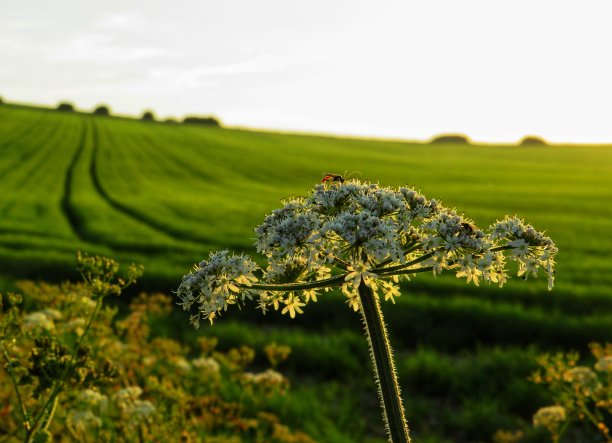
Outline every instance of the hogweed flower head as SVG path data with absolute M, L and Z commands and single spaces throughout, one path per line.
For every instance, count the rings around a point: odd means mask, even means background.
M 476 227 L 473 222 L 435 200 L 428 200 L 415 189 L 383 187 L 369 182 L 324 179 L 325 184 L 316 186 L 308 197 L 293 198 L 267 216 L 255 230 L 257 251 L 266 257 L 267 265 L 261 268 L 247 256 L 231 254 L 227 251 L 213 253 L 182 280 L 177 292 L 180 306 L 192 312 L 191 321 L 197 329 L 201 319 L 214 320 L 231 305 L 243 305 L 247 300 L 255 299 L 262 312 L 273 309 L 294 318 L 308 303 L 317 301 L 317 290 L 340 287 L 350 308 L 361 313 L 369 345 L 386 428 L 390 440 L 397 443 L 409 443 L 408 429 L 389 342 L 379 301 L 378 290 L 393 304 L 400 294 L 398 283 L 416 273 L 429 272 L 436 275 L 448 270 L 478 286 L 482 282 L 503 285 L 507 278 L 506 263 L 510 261 L 518 262 L 518 275 L 524 278 L 537 275 L 541 268 L 549 277 L 549 290 L 553 283 L 556 248 L 552 240 L 514 216 L 497 222 L 484 231 Z M 261 378 L 267 382 L 278 379 L 271 373 Z
M 393 302 L 399 294 L 394 283 L 408 279 L 412 273 L 429 272 L 435 275 L 448 271 L 472 284 L 493 283 L 503 286 L 508 277 L 507 262 L 517 262 L 518 275 L 524 279 L 543 273 L 548 276 L 548 290 L 553 288 L 556 247 L 551 239 L 516 217 L 506 217 L 482 231 L 471 220 L 433 199 L 429 200 L 414 189 L 385 187 L 371 183 L 352 180 L 316 186 L 308 197 L 295 197 L 285 201 L 282 208 L 272 211 L 255 230 L 257 251 L 265 256 L 268 264 L 262 269 L 246 255 L 235 255 L 226 250 L 213 253 L 182 280 L 177 292 L 180 306 L 192 312 L 191 321 L 197 328 L 201 319 L 214 320 L 231 305 L 243 305 L 247 300 L 256 299 L 258 306 L 264 313 L 272 308 L 292 317 L 303 312 L 302 307 L 317 300 L 317 290 L 340 286 L 349 306 L 359 310 L 357 290 L 362 283 L 375 291 L 382 290 L 386 299 Z

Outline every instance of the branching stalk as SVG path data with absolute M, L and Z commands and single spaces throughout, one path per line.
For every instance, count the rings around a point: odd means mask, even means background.
M 432 271 L 434 268 L 434 266 L 428 266 L 426 267 L 408 269 L 392 272 L 386 273 L 388 272 L 381 272 L 378 274 L 383 275 L 391 274 L 394 275 L 403 275 L 420 273 Z
M 14 390 L 16 394 L 18 403 L 23 417 L 23 425 L 27 432 L 30 430 L 30 418 L 28 414 L 27 409 L 25 405 L 22 400 L 19 388 L 13 370 L 12 361 L 5 348 L 2 343 L 2 351 L 5 358 L 7 362 L 7 370 L 11 378 L 13 384 Z
M 56 410 L 59 398 L 58 394 L 53 401 L 53 403 L 49 412 L 43 422 L 41 429 L 46 430 L 49 426 L 52 420 Z
M 344 282 L 347 273 L 341 275 L 325 279 L 304 283 L 272 283 L 268 284 L 264 283 L 254 283 L 250 286 L 242 284 L 237 284 L 237 286 L 243 289 L 271 290 L 272 291 L 290 291 L 312 289 L 327 287 Z
M 66 378 L 71 370 L 77 355 L 80 349 L 84 339 L 88 332 L 101 306 L 103 297 L 99 297 L 82 335 L 79 338 L 74 348 L 69 362 L 63 371 L 60 378 L 56 382 L 46 402 L 35 418 L 32 428 L 26 433 L 25 443 L 29 443 L 38 430 L 42 426 L 44 430 L 49 424 L 49 422 L 52 418 L 57 401 L 57 398 L 63 388 Z M 43 424 L 43 420 L 46 416 L 46 420 Z
M 379 273 L 377 272 L 384 273 L 389 273 L 401 270 L 409 267 L 419 263 L 428 259 L 434 255 L 436 251 L 432 251 L 425 254 L 408 262 L 398 265 L 385 268 L 375 268 L 372 272 Z

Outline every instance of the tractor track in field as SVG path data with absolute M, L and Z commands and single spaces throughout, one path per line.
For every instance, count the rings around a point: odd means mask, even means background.
M 132 219 L 148 227 L 165 235 L 170 236 L 176 240 L 189 242 L 195 244 L 200 243 L 204 243 L 215 246 L 216 242 L 210 239 L 198 238 L 193 237 L 180 230 L 171 227 L 162 222 L 146 216 L 127 205 L 118 201 L 109 194 L 104 188 L 98 174 L 98 155 L 100 148 L 100 139 L 99 130 L 93 122 L 93 151 L 89 168 L 89 172 L 92 178 L 94 186 L 99 195 L 115 210 Z M 174 248 L 183 252 L 186 248 Z M 169 248 L 162 248 L 165 251 Z
M 68 221 L 73 232 L 79 240 L 86 241 L 86 235 L 81 226 L 77 212 L 73 207 L 70 201 L 73 187 L 73 181 L 75 168 L 85 149 L 88 131 L 88 120 L 82 120 L 81 133 L 78 146 L 70 162 L 65 174 L 63 194 L 60 203 L 61 208 Z
M 101 241 L 99 237 L 90 235 L 83 227 L 82 218 L 71 201 L 74 188 L 75 169 L 87 148 L 88 137 L 91 133 L 93 143 L 91 160 L 88 168 L 94 188 L 101 198 L 116 210 L 158 231 L 161 230 L 137 217 L 133 217 L 129 209 L 111 199 L 101 185 L 97 172 L 96 162 L 99 146 L 97 129 L 92 119 L 82 120 L 81 133 L 78 146 L 65 173 L 64 189 L 60 205 L 63 212 L 74 234 L 80 241 L 96 245 L 101 245 L 113 251 L 121 252 L 164 253 L 178 252 L 183 253 L 190 249 L 186 247 L 178 247 L 170 245 L 156 245 L 134 244 L 119 245 Z

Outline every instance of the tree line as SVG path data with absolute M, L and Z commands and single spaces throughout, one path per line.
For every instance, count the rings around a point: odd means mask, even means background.
M 180 120 L 173 118 L 159 119 L 152 110 L 145 110 L 139 118 L 144 121 L 155 122 L 176 123 L 195 124 L 214 127 L 221 127 L 221 122 L 217 117 L 213 116 L 187 115 Z M 94 108 L 91 112 L 93 115 L 102 116 L 112 116 L 112 112 L 109 106 L 104 104 L 100 104 Z M 71 102 L 60 102 L 55 109 L 61 112 L 79 112 Z M 2 99 L 0 96 L 0 104 L 3 104 Z

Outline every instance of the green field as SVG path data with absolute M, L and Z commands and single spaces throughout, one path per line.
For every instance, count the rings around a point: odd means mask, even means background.
M 384 307 L 396 349 L 409 418 L 416 441 L 489 441 L 496 428 L 524 428 L 539 405 L 546 403 L 545 395 L 524 379 L 534 367 L 532 357 L 543 351 L 575 349 L 583 351 L 591 340 L 612 341 L 612 146 L 505 146 L 445 145 L 271 133 L 141 121 L 61 112 L 0 104 L 0 288 L 10 288 L 17 278 L 39 278 L 56 281 L 74 277 L 74 253 L 78 249 L 146 265 L 142 288 L 167 291 L 178 286 L 182 275 L 214 249 L 229 248 L 254 254 L 252 229 L 287 195 L 304 195 L 327 172 L 358 171 L 357 176 L 386 185 L 415 185 L 429 198 L 440 198 L 448 206 L 455 206 L 483 228 L 507 214 L 518 214 L 555 240 L 559 248 L 555 290 L 548 294 L 545 280 L 513 281 L 503 288 L 467 286 L 462 278 L 421 276 L 404 289 L 397 305 Z M 273 340 L 290 344 L 295 349 L 286 367 L 304 382 L 296 382 L 293 395 L 308 405 L 325 401 L 338 418 L 327 423 L 301 421 L 304 428 L 323 441 L 357 441 L 382 435 L 374 392 L 369 383 L 369 360 L 357 317 L 332 294 L 292 323 L 274 313 L 262 319 L 257 312 L 232 312 L 205 333 L 220 336 L 224 347 L 246 342 L 258 347 Z M 190 341 L 194 336 L 181 312 L 174 313 L 181 330 L 168 326 L 168 330 Z M 349 382 L 355 388 L 338 401 L 337 410 L 329 402 L 330 393 Z

